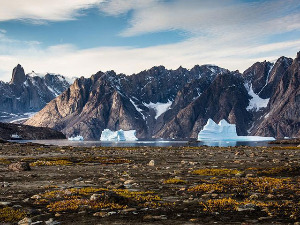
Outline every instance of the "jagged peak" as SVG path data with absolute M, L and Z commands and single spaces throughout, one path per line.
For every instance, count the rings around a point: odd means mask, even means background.
M 298 53 L 297 51 L 297 55 L 296 59 L 300 60 L 300 50 Z
M 23 68 L 19 63 L 13 70 L 12 74 L 12 78 L 10 82 L 12 84 L 20 84 L 24 83 L 26 79 L 25 72 Z
M 281 57 L 277 59 L 274 65 L 284 63 L 291 65 L 293 60 L 293 59 L 288 57 L 282 56 Z

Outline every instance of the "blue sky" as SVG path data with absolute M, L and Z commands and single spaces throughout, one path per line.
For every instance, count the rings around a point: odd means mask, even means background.
M 257 61 L 274 60 L 283 55 L 293 58 L 300 49 L 300 0 L 294 0 L 165 0 L 53 0 L 49 1 L 25 0 L 0 0 L 0 79 L 8 81 L 14 66 L 19 63 L 24 67 L 26 72 L 33 71 L 43 73 L 49 72 L 58 73 L 68 76 L 84 76 L 88 77 L 98 71 L 114 70 L 119 73 L 133 74 L 156 65 L 162 65 L 174 70 L 180 66 L 190 68 L 197 64 L 215 64 L 233 70 L 238 69 L 242 71 Z

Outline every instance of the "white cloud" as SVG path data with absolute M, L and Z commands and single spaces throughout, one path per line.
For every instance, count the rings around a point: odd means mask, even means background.
M 3 21 L 19 19 L 30 20 L 35 22 L 44 21 L 58 21 L 71 20 L 82 14 L 82 10 L 97 6 L 105 0 L 53 0 L 49 1 L 41 0 L 0 0 L 0 21 Z
M 60 45 L 54 46 L 44 49 L 37 45 L 29 47 L 26 49 L 16 49 L 8 54 L 0 54 L 0 73 L 2 70 L 2 79 L 9 81 L 12 68 L 19 63 L 24 66 L 26 72 L 34 71 L 42 73 L 50 72 L 59 73 L 70 77 L 77 76 L 82 76 L 89 77 L 98 71 L 114 70 L 119 73 L 131 74 L 136 73 L 156 65 L 163 65 L 170 69 L 175 69 L 182 65 L 187 68 L 191 68 L 197 64 L 215 64 L 231 70 L 239 69 L 242 71 L 254 63 L 259 60 L 266 59 L 273 60 L 283 55 L 293 57 L 299 49 L 300 43 L 300 38 L 299 40 L 254 46 L 248 46 L 248 45 L 236 47 L 233 43 L 216 49 L 211 45 L 204 45 L 202 38 L 193 38 L 179 43 L 142 48 L 124 47 L 104 47 L 81 50 L 71 45 Z
M 84 76 L 88 77 L 98 71 L 114 70 L 120 73 L 132 74 L 156 65 L 163 65 L 171 69 L 177 69 L 180 65 L 190 68 L 197 64 L 215 64 L 233 70 L 238 69 L 242 71 L 258 60 L 266 59 L 272 60 L 283 55 L 293 57 L 299 49 L 300 41 L 298 37 L 285 41 L 277 41 L 271 44 L 266 40 L 273 35 L 282 34 L 291 31 L 300 31 L 300 0 L 288 0 L 256 1 L 245 3 L 239 0 L 176 0 L 172 1 L 152 0 L 55 0 L 49 1 L 25 0 L 0 0 L 1 4 L 0 13 L 0 21 L 15 19 L 28 19 L 36 21 L 45 20 L 59 21 L 73 19 L 82 14 L 84 9 L 92 7 L 98 7 L 106 14 L 116 16 L 123 15 L 130 11 L 129 27 L 121 32 L 122 36 L 134 36 L 147 33 L 171 30 L 187 31 L 189 38 L 178 43 L 140 48 L 127 46 L 119 47 L 104 47 L 85 49 L 80 49 L 72 45 L 57 45 L 45 48 L 37 41 L 24 42 L 7 38 L 6 33 L 0 31 L 0 75 L 2 79 L 9 80 L 12 68 L 18 63 L 22 64 L 27 72 L 34 70 L 38 72 L 54 72 L 69 76 Z
M 162 1 L 157 1 L 153 0 L 145 1 L 130 0 L 125 3 L 121 4 L 122 0 L 110 0 L 101 9 L 108 13 L 115 15 L 133 10 L 132 16 L 129 27 L 121 33 L 124 36 L 133 36 L 146 33 L 163 31 L 168 30 L 182 30 L 190 32 L 195 35 L 216 36 L 225 36 L 233 32 L 238 33 L 254 29 L 254 35 L 257 34 L 257 30 L 262 31 L 264 34 L 273 32 L 278 33 L 288 30 L 299 29 L 299 14 L 300 0 L 290 0 L 284 1 L 280 0 L 266 1 L 245 2 L 237 0 L 209 0 L 186 0 Z
M 100 5 L 100 9 L 110 15 L 117 15 L 122 14 L 134 9 L 137 10 L 154 6 L 160 1 L 158 0 L 109 0 Z

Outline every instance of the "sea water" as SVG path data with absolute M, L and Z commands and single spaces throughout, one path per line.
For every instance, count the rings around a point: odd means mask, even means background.
M 216 146 L 220 147 L 239 146 L 269 146 L 268 141 L 210 141 L 190 142 L 186 141 L 164 140 L 154 140 L 132 141 L 125 141 L 119 142 L 111 141 L 113 142 L 105 141 L 69 141 L 64 139 L 62 140 L 20 140 L 15 142 L 21 143 L 25 143 L 29 142 L 42 144 L 46 145 L 69 146 L 79 146 L 90 147 L 94 146 L 111 147 L 140 147 L 144 146 L 163 147 L 167 147 L 174 146 L 178 147 L 183 146 Z

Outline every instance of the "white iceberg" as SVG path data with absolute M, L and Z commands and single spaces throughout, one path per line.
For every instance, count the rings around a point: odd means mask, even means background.
M 198 140 L 201 141 L 253 141 L 268 141 L 275 140 L 275 138 L 271 137 L 250 136 L 238 136 L 236 130 L 236 125 L 234 124 L 230 124 L 225 120 L 224 119 L 219 122 L 219 124 L 216 124 L 212 119 L 208 119 L 207 123 L 204 127 L 203 130 L 200 131 L 198 135 Z
M 71 141 L 84 141 L 84 138 L 81 136 L 76 136 L 74 137 L 69 137 L 68 140 Z
M 124 131 L 121 129 L 117 131 L 112 131 L 108 129 L 104 129 L 102 132 L 100 139 L 100 141 L 134 141 L 138 140 L 136 137 L 136 130 L 132 130 Z

